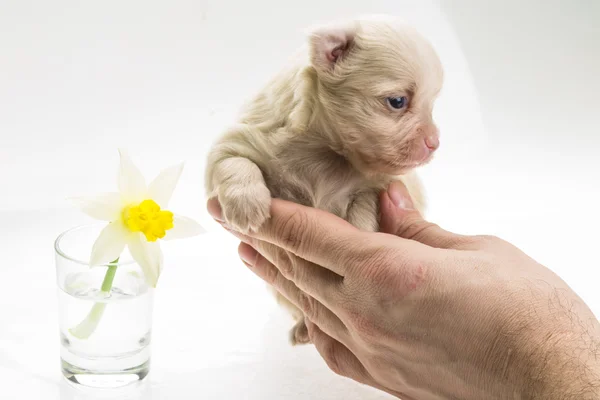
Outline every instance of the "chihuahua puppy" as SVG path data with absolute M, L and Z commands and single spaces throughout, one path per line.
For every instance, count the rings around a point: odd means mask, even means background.
M 297 53 L 290 65 L 275 77 L 244 109 L 237 124 L 228 129 L 214 145 L 209 154 L 206 171 L 206 192 L 209 197 L 218 197 L 225 221 L 234 229 L 242 233 L 258 230 L 269 217 L 271 198 L 279 198 L 328 211 L 367 231 L 378 231 L 378 194 L 394 180 L 401 180 L 407 187 L 417 208 L 422 212 L 425 206 L 421 185 L 414 169 L 428 162 L 439 145 L 438 130 L 432 119 L 432 108 L 443 83 L 443 72 L 440 60 L 429 42 L 413 29 L 390 17 L 366 17 L 332 24 L 315 29 L 308 36 L 308 44 Z M 301 311 L 277 293 L 278 302 L 290 310 L 297 322 L 290 334 L 292 344 L 307 343 L 309 339 Z

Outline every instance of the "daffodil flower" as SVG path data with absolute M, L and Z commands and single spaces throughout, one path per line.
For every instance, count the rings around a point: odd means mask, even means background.
M 73 199 L 83 212 L 96 219 L 110 222 L 100 234 L 93 246 L 90 261 L 91 266 L 105 265 L 118 258 L 127 246 L 132 256 L 142 269 L 148 284 L 155 288 L 162 269 L 163 258 L 158 239 L 167 240 L 191 237 L 203 232 L 199 224 L 189 218 L 176 215 L 166 210 L 183 169 L 183 163 L 163 170 L 148 186 L 143 176 L 125 151 L 120 150 L 120 165 L 118 177 L 119 192 L 103 194 L 95 197 Z
M 183 163 L 163 170 L 148 186 L 143 176 L 125 151 L 120 150 L 120 164 L 118 176 L 118 192 L 108 193 L 93 197 L 71 199 L 80 207 L 83 212 L 96 219 L 108 222 L 93 245 L 89 262 L 90 266 L 108 265 L 108 270 L 101 288 L 102 292 L 109 293 L 116 270 L 116 263 L 124 249 L 128 247 L 130 254 L 142 269 L 146 282 L 150 286 L 155 288 L 163 267 L 163 256 L 158 239 L 167 240 L 191 237 L 203 232 L 201 226 L 192 219 L 174 214 L 170 211 L 166 210 L 183 169 Z M 96 303 L 85 320 L 70 331 L 74 336 L 82 338 L 88 337 L 95 329 L 104 311 L 105 303 Z

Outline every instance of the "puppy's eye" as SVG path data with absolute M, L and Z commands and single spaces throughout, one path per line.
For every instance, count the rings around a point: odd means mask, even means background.
M 386 100 L 388 105 L 393 109 L 399 110 L 405 108 L 408 104 L 408 99 L 405 95 L 401 97 L 388 97 Z

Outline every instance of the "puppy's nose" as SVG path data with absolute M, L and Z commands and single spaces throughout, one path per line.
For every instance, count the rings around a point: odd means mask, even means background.
M 436 150 L 439 146 L 439 139 L 437 135 L 427 135 L 424 140 L 427 147 L 432 151 Z

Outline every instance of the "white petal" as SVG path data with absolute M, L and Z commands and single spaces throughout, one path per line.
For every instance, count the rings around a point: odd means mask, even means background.
M 121 220 L 119 220 L 111 223 L 103 229 L 93 246 L 90 261 L 91 266 L 103 265 L 115 260 L 121 255 L 127 242 L 127 238 L 130 233 L 124 225 Z
M 133 163 L 127 152 L 125 150 L 119 149 L 120 157 L 120 163 L 118 181 L 118 186 L 123 200 L 127 203 L 137 203 L 147 199 L 147 188 L 145 180 L 143 176 L 137 167 Z
M 184 163 L 167 168 L 160 173 L 149 185 L 148 190 L 149 197 L 155 201 L 160 207 L 164 209 L 168 207 L 169 202 L 183 170 Z
M 173 228 L 167 231 L 165 236 L 162 240 L 169 240 L 186 238 L 194 236 L 206 232 L 202 227 L 202 226 L 192 219 L 191 218 L 175 215 L 174 214 L 173 221 Z
M 144 273 L 147 284 L 155 288 L 163 266 L 163 255 L 158 242 L 149 242 L 140 234 L 131 235 L 130 241 L 128 243 L 129 250 L 132 256 L 140 266 Z
M 114 221 L 119 219 L 122 209 L 122 203 L 120 193 L 106 193 L 96 196 L 71 198 L 70 200 L 86 214 L 95 219 L 106 221 Z

